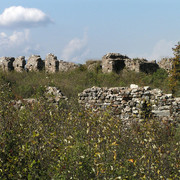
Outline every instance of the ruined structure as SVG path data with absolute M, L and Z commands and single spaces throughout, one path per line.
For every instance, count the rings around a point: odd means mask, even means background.
M 103 55 L 102 62 L 102 70 L 104 73 L 113 72 L 119 73 L 119 72 L 125 68 L 126 68 L 133 71 L 137 72 L 141 72 L 150 73 L 156 72 L 159 67 L 157 63 L 155 61 L 151 62 L 150 62 L 145 59 L 130 59 L 129 57 L 122 55 L 118 53 L 109 53 L 104 56 Z
M 29 58 L 25 67 L 27 71 L 39 71 L 43 69 L 44 67 L 44 63 L 40 56 L 38 55 L 31 55 Z
M 173 98 L 171 94 L 165 94 L 159 89 L 152 89 L 148 86 L 143 87 L 139 87 L 136 85 L 131 85 L 130 88 L 126 87 L 122 87 L 106 88 L 94 87 L 86 89 L 78 95 L 79 97 L 79 103 L 87 108 L 91 108 L 95 110 L 102 110 L 108 107 L 112 110 L 113 114 L 119 117 L 124 120 L 128 120 L 143 119 L 147 116 L 157 117 L 161 119 L 175 120 L 180 121 L 180 98 Z
M 59 69 L 58 70 L 59 66 L 59 61 L 57 60 L 57 56 L 55 56 L 55 55 L 50 53 L 50 54 L 47 55 L 45 61 L 45 68 L 46 72 L 54 73 L 58 71 Z
M 168 71 L 168 72 L 173 68 L 172 65 L 172 59 L 165 59 L 167 58 L 162 59 L 159 63 L 156 63 L 156 61 L 148 61 L 145 59 L 141 59 L 137 58 L 135 59 L 131 59 L 127 56 L 123 55 L 119 53 L 108 53 L 102 57 L 102 61 L 95 60 L 91 60 L 87 61 L 85 65 L 87 68 L 87 70 L 93 70 L 97 68 L 102 69 L 102 73 L 107 73 L 112 72 L 119 73 L 125 68 L 136 72 L 153 73 L 157 71 L 157 69 L 162 68 Z M 46 72 L 54 73 L 60 71 L 60 72 L 64 72 L 75 69 L 76 68 L 80 66 L 76 64 L 71 62 L 67 62 L 62 60 L 59 61 L 55 55 L 50 53 L 46 56 L 45 61 L 41 59 L 42 58 L 38 55 L 31 55 L 28 60 L 26 66 L 25 63 L 25 57 L 21 56 L 15 59 L 16 58 L 10 57 L 4 57 L 0 58 L 0 68 L 6 71 L 9 71 L 14 70 L 20 72 L 22 72 L 24 68 L 28 71 L 39 71 L 45 69 Z
M 59 63 L 59 71 L 61 72 L 65 72 L 71 70 L 72 70 L 78 67 L 78 65 L 74 63 L 70 62 L 65 62 L 67 61 L 60 60 Z
M 95 69 L 95 68 L 99 68 L 102 69 L 102 61 L 98 60 L 90 60 L 86 61 L 86 64 L 85 64 L 87 68 L 87 70 L 91 71 Z
M 14 63 L 15 58 L 13 57 L 1 57 L 0 60 L 0 68 L 4 71 L 10 71 L 14 70 L 13 61 Z
M 173 59 L 171 58 L 163 58 L 162 60 L 158 62 L 159 67 L 166 70 L 168 72 L 170 72 L 171 71 L 173 67 L 172 66 Z
M 102 72 L 105 73 L 113 72 L 113 71 L 117 73 L 118 73 L 125 68 L 125 62 L 128 58 L 128 60 L 130 59 L 126 56 L 124 56 L 118 53 L 109 53 L 105 55 L 104 55 L 102 59 Z
M 25 60 L 25 56 L 20 56 L 14 59 L 16 60 L 13 62 L 13 66 L 15 71 L 20 72 L 24 71 L 26 62 Z

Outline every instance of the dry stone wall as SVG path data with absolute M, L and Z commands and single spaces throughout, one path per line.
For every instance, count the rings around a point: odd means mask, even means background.
M 112 110 L 113 114 L 119 117 L 124 120 L 141 119 L 147 116 L 151 115 L 154 117 L 158 117 L 162 119 L 165 118 L 169 120 L 176 120 L 180 121 L 180 98 L 173 98 L 171 94 L 165 94 L 159 89 L 152 89 L 148 86 L 143 87 L 139 87 L 136 85 L 131 85 L 130 88 L 126 87 L 116 87 L 110 88 L 104 87 L 102 88 L 98 87 L 94 87 L 86 89 L 78 95 L 79 97 L 79 103 L 87 108 L 91 108 L 95 110 L 101 110 L 105 109 L 109 107 Z

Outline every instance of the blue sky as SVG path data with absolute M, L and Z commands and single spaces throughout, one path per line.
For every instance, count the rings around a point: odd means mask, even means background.
M 180 39 L 180 0 L 30 0 L 18 0 L 14 1 L 10 0 L 0 0 L 0 56 L 16 56 L 25 55 L 27 59 L 31 54 L 39 54 L 43 59 L 49 53 L 53 53 L 60 59 L 79 63 L 83 63 L 89 59 L 101 59 L 104 54 L 111 52 L 117 52 L 128 56 L 131 58 L 145 58 L 149 60 L 159 60 L 163 57 L 169 57 L 173 56 L 172 49 Z

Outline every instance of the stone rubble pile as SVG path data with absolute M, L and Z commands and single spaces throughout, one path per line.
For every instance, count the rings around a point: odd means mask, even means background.
M 150 109 L 149 115 L 152 115 L 153 117 L 166 118 L 169 120 L 180 120 L 180 98 L 173 98 L 171 94 L 165 94 L 159 89 L 151 89 L 149 86 L 141 87 L 131 84 L 130 88 L 126 87 L 118 87 L 108 88 L 104 87 L 102 88 L 98 87 L 94 87 L 86 89 L 78 95 L 79 97 L 79 103 L 87 108 L 91 108 L 96 110 L 100 110 L 105 109 L 108 107 L 112 110 L 113 114 L 119 117 L 124 120 L 128 120 L 136 118 L 140 119 L 144 119 L 144 111 L 149 111 Z
M 46 89 L 44 93 L 44 96 L 47 101 L 47 102 L 51 103 L 55 105 L 58 105 L 60 101 L 64 100 L 67 101 L 68 99 L 58 88 L 49 86 L 47 87 L 46 88 Z M 32 105 L 33 105 L 33 104 L 38 102 L 38 100 L 34 98 L 25 98 L 27 99 L 18 100 L 14 100 L 10 101 L 10 103 L 15 109 L 19 109 L 19 110 L 23 109 L 25 104 Z
M 46 98 L 47 98 L 49 102 L 52 102 L 57 104 L 61 101 L 59 100 L 65 100 L 69 99 L 65 96 L 63 94 L 58 88 L 49 86 L 49 87 L 46 88 L 45 94 L 44 94 Z

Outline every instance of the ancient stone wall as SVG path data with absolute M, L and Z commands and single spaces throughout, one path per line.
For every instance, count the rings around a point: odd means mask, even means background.
M 61 72 L 65 72 L 71 70 L 72 70 L 78 67 L 78 65 L 74 63 L 70 62 L 65 62 L 67 61 L 60 60 L 59 63 L 59 71 Z
M 31 56 L 30 56 L 27 62 L 26 66 L 25 66 L 27 71 L 39 71 L 43 69 L 44 67 L 44 62 L 39 55 L 33 55 Z
M 78 95 L 79 97 L 79 103 L 88 108 L 92 108 L 96 110 L 100 110 L 105 109 L 109 107 L 112 110 L 113 114 L 125 120 L 138 119 L 143 119 L 148 116 L 163 118 L 170 120 L 180 120 L 180 98 L 173 98 L 171 94 L 165 94 L 159 89 L 152 89 L 148 86 L 143 87 L 139 87 L 136 85 L 131 85 L 130 88 L 126 87 L 118 87 L 108 88 L 104 87 L 102 88 L 98 87 L 94 87 L 86 89 Z
M 24 71 L 26 63 L 25 58 L 25 56 L 20 56 L 14 59 L 16 60 L 13 62 L 13 66 L 15 71 L 20 72 Z
M 58 71 L 59 69 L 58 70 L 59 66 L 59 61 L 57 60 L 57 56 L 55 56 L 55 55 L 50 53 L 50 54 L 47 55 L 45 61 L 45 68 L 46 72 L 54 73 Z
M 172 63 L 173 59 L 171 58 L 163 58 L 162 60 L 158 62 L 159 67 L 166 70 L 168 72 L 170 72 L 172 69 Z
M 103 55 L 102 62 L 102 72 L 106 73 L 113 72 L 119 73 L 119 72 L 125 68 L 126 68 L 133 71 L 138 72 L 152 73 L 157 71 L 158 68 L 159 70 L 159 65 L 154 61 L 150 62 L 145 59 L 137 59 L 139 58 L 134 59 L 130 59 L 129 57 L 122 55 L 118 53 L 109 53 L 104 56 Z
M 14 63 L 15 58 L 13 57 L 1 57 L 0 60 L 0 68 L 4 71 L 10 71 L 14 70 L 13 61 Z
M 128 57 L 119 53 L 108 53 L 102 57 L 102 61 L 87 61 L 85 65 L 86 66 L 88 70 L 94 70 L 96 67 L 101 68 L 103 73 L 107 73 L 112 72 L 119 73 L 125 68 L 133 71 L 138 72 L 152 73 L 157 71 L 157 69 L 161 68 L 165 69 L 169 72 L 172 68 L 172 59 L 163 59 L 158 63 L 155 61 L 150 62 L 145 59 L 131 59 Z M 21 56 L 17 58 L 9 57 L 4 57 L 0 58 L 0 68 L 6 71 L 9 71 L 14 70 L 20 72 L 21 72 L 25 69 L 28 71 L 39 71 L 43 69 L 47 72 L 54 73 L 58 71 L 64 72 L 67 71 L 72 70 L 80 66 L 76 64 L 71 62 L 67 62 L 62 60 L 59 61 L 56 56 L 51 53 L 47 55 L 45 60 L 42 60 L 40 56 L 38 55 L 34 55 L 30 56 L 28 60 L 26 65 L 25 66 L 26 61 L 24 56 Z
M 105 55 L 104 55 L 102 59 L 102 72 L 105 73 L 113 72 L 113 71 L 117 73 L 119 73 L 123 68 L 124 70 L 125 64 L 125 60 L 130 58 L 126 57 L 128 56 L 124 56 L 118 53 L 109 53 Z

